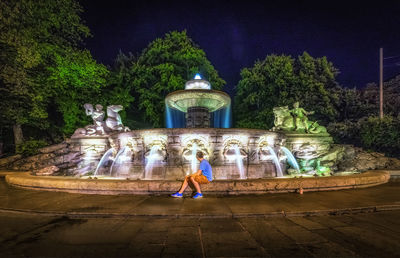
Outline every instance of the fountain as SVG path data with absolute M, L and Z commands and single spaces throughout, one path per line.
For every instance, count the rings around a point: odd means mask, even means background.
M 107 106 L 107 120 L 103 121 L 105 115 L 100 105 L 85 104 L 86 114 L 93 117 L 93 124 L 76 130 L 73 136 L 66 143 L 68 150 L 56 151 L 63 154 L 62 161 L 70 155 L 70 163 L 62 163 L 64 174 L 82 178 L 71 180 L 38 177 L 30 175 L 20 175 L 7 176 L 6 180 L 11 184 L 34 189 L 57 189 L 64 191 L 99 193 L 136 193 L 140 194 L 159 193 L 169 193 L 176 190 L 185 176 L 198 170 L 198 162 L 195 155 L 199 150 L 213 167 L 213 183 L 205 186 L 205 191 L 229 194 L 297 191 L 300 186 L 304 189 L 316 191 L 370 186 L 386 182 L 389 177 L 387 173 L 361 175 L 350 180 L 343 180 L 338 176 L 327 181 L 322 178 L 332 175 L 336 165 L 336 161 L 343 157 L 344 148 L 333 144 L 333 140 L 323 127 L 297 114 L 309 114 L 296 103 L 291 111 L 287 106 L 274 108 L 275 126 L 271 131 L 254 129 L 230 128 L 230 98 L 226 93 L 212 89 L 209 82 L 197 76 L 192 80 L 186 82 L 185 89 L 170 93 L 166 98 L 166 128 L 131 130 L 123 125 L 118 112 L 123 108 L 118 105 Z M 54 162 L 61 160 L 54 158 Z
M 167 117 L 166 119 L 168 128 L 178 127 L 178 125 L 174 126 L 174 119 L 170 117 L 172 114 L 171 109 L 177 110 L 185 113 L 186 124 L 185 128 L 209 128 L 211 125 L 211 113 L 216 112 L 222 109 L 226 109 L 228 114 L 224 114 L 216 113 L 214 116 L 214 124 L 221 125 L 226 128 L 229 127 L 229 119 L 230 105 L 231 101 L 229 95 L 221 91 L 211 90 L 211 86 L 209 82 L 202 79 L 200 75 L 197 73 L 194 79 L 185 83 L 185 90 L 181 90 L 173 92 L 167 95 L 166 99 L 165 99 L 167 111 Z M 218 121 L 222 119 L 222 123 Z
M 103 156 L 98 164 L 94 174 L 94 176 L 98 176 L 99 174 L 99 172 L 105 165 L 107 163 L 110 161 L 114 151 L 115 151 L 114 148 L 110 148 Z
M 242 156 L 238 145 L 234 145 L 235 155 L 234 155 L 239 172 L 239 178 L 242 179 L 246 179 L 246 177 L 244 173 L 243 160 L 243 156 Z
M 290 151 L 290 150 L 283 146 L 282 145 L 281 149 L 284 153 L 285 154 L 289 164 L 290 164 L 292 168 L 296 170 L 297 173 L 300 173 L 300 169 L 298 163 L 293 155 Z
M 197 150 L 197 145 L 195 142 L 192 146 L 192 149 L 191 154 L 192 152 L 191 159 L 191 172 L 193 173 L 197 172 L 197 160 L 196 156 Z M 187 174 L 189 174 L 188 172 Z
M 264 142 L 262 146 L 277 149 L 283 144 L 283 135 L 278 132 L 252 129 L 238 129 L 230 128 L 230 108 L 231 100 L 228 94 L 211 88 L 211 84 L 197 75 L 194 79 L 186 82 L 184 90 L 178 90 L 167 95 L 165 100 L 166 106 L 166 124 L 167 128 L 130 131 L 123 126 L 119 118 L 117 121 L 119 130 L 110 132 L 109 128 L 97 128 L 104 123 L 96 119 L 97 131 L 102 133 L 86 135 L 84 129 L 78 129 L 71 140 L 80 147 L 89 145 L 88 141 L 93 142 L 94 135 L 102 139 L 101 146 L 104 155 L 97 166 L 95 175 L 98 175 L 98 169 L 103 166 L 106 160 L 113 157 L 114 161 L 110 169 L 110 175 L 116 177 L 125 177 L 135 179 L 177 180 L 197 171 L 198 162 L 194 155 L 200 150 L 213 166 L 214 179 L 252 179 L 282 176 L 281 164 L 277 161 L 277 157 L 270 159 L 265 159 L 258 157 L 260 153 L 260 140 Z M 115 144 L 113 153 L 108 149 Z M 112 117 L 119 117 L 114 112 Z M 110 155 L 118 150 L 117 155 Z M 118 173 L 122 168 L 125 173 Z M 93 166 L 89 164 L 85 163 L 84 166 Z
M 145 174 L 144 179 L 151 179 L 152 177 L 152 173 L 154 164 L 157 160 L 161 160 L 162 158 L 158 152 L 159 148 L 159 146 L 157 145 L 153 145 L 150 150 L 149 154 L 146 158 Z
M 278 157 L 275 152 L 273 148 L 269 146 L 266 147 L 266 148 L 269 152 L 272 157 L 272 161 L 273 160 L 275 165 L 277 169 L 277 177 L 283 177 L 283 174 L 281 165 Z M 282 148 L 284 148 L 283 146 Z

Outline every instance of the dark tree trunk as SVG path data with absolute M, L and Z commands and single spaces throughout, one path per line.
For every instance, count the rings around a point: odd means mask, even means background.
M 19 145 L 20 144 L 22 144 L 24 140 L 23 135 L 22 128 L 20 124 L 15 124 L 13 125 L 14 141 L 15 147 Z

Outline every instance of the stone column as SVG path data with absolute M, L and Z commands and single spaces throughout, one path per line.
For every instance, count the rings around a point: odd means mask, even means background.
M 210 114 L 208 109 L 203 107 L 191 107 L 187 109 L 186 118 L 186 127 L 189 128 L 209 128 L 210 126 Z

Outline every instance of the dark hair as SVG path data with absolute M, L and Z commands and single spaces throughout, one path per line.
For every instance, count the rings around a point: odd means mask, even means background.
M 203 152 L 199 151 L 196 153 L 196 157 L 199 158 L 203 158 L 204 157 Z

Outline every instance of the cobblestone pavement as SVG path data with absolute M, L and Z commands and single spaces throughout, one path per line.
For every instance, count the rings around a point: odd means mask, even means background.
M 400 211 L 381 212 L 334 216 L 284 217 L 226 219 L 168 219 L 146 218 L 72 219 L 64 217 L 56 217 L 0 214 L 0 257 L 193 257 L 352 257 L 400 257 Z
M 275 194 L 240 196 L 208 196 L 201 200 L 168 198 L 167 196 L 109 196 L 74 194 L 26 190 L 10 187 L 0 179 L 0 257 L 257 257 L 400 257 L 400 182 L 394 182 L 379 186 L 364 189 L 298 194 Z
M 204 199 L 196 200 L 189 198 L 172 198 L 167 195 L 156 196 L 140 195 L 99 195 L 77 194 L 58 192 L 28 190 L 11 187 L 6 184 L 4 180 L 0 180 L 0 212 L 31 213 L 61 216 L 66 216 L 71 218 L 108 217 L 140 217 L 147 216 L 159 218 L 217 218 L 228 218 L 278 216 L 289 216 L 326 215 L 378 211 L 400 209 L 400 182 L 393 182 L 369 188 L 322 192 L 307 192 L 302 195 L 295 193 L 229 196 L 205 195 Z

